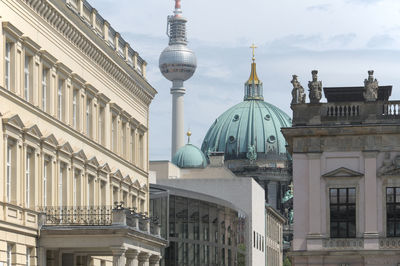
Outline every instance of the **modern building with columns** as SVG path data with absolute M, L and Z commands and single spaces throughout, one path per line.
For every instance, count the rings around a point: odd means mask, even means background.
M 92 6 L 85 0 L 0 0 L 0 134 L 0 259 L 0 265 L 38 265 L 42 266 L 109 265 L 119 266 L 132 265 L 158 265 L 162 248 L 167 244 L 160 236 L 158 226 L 149 214 L 148 149 L 148 132 L 149 106 L 157 91 L 146 80 L 146 63 Z
M 371 70 L 362 87 L 323 87 L 327 102 L 321 104 L 322 84 L 317 78 L 317 71 L 313 71 L 313 80 L 309 82 L 310 94 L 310 103 L 306 103 L 304 91 L 294 75 L 293 101 L 291 107 L 293 111 L 293 126 L 282 130 L 288 142 L 290 152 L 293 156 L 294 208 L 294 236 L 291 255 L 294 265 L 399 265 L 400 261 L 400 138 L 400 101 L 389 100 L 393 86 L 379 86 Z

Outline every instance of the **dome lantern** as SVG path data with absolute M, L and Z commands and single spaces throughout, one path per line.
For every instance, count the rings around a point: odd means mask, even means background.
M 255 53 L 255 49 L 257 48 L 253 43 L 252 46 L 249 47 L 252 48 L 253 53 L 252 54 L 252 58 L 251 71 L 249 79 L 246 81 L 244 89 L 244 99 L 245 101 L 250 100 L 264 100 L 263 95 L 263 84 L 259 78 L 258 77 L 256 72 Z

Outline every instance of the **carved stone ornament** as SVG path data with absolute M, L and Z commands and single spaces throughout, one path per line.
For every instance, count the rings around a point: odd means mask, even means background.
M 373 75 L 375 71 L 371 70 L 369 71 L 368 72 L 368 79 L 365 79 L 364 82 L 364 90 L 363 94 L 365 101 L 376 101 L 378 97 L 378 89 L 379 87 L 377 79 L 374 79 Z
M 309 89 L 309 93 L 310 103 L 319 103 L 322 97 L 322 82 L 320 81 L 318 81 L 318 75 L 317 77 L 318 72 L 317 70 L 313 70 L 312 73 L 312 81 L 309 81 L 308 85 Z
M 293 78 L 291 82 L 293 86 L 292 95 L 292 100 L 291 104 L 305 103 L 306 96 L 303 88 L 297 78 L 297 75 L 292 75 Z
M 392 175 L 400 176 L 400 155 L 397 155 L 392 161 L 390 158 L 390 153 L 386 153 L 385 156 L 382 166 L 379 168 L 378 172 L 378 176 L 394 176 Z
M 246 156 L 250 161 L 252 164 L 257 158 L 257 154 L 255 150 L 255 146 L 253 145 L 248 145 L 248 150 Z

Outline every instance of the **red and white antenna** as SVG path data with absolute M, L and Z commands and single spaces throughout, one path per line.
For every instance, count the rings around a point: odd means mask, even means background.
M 181 0 L 175 0 L 175 8 L 174 13 L 175 17 L 177 17 L 181 16 L 182 12 L 181 7 Z

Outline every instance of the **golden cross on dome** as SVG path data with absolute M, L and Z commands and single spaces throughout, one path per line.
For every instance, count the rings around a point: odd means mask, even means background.
M 250 47 L 252 50 L 252 60 L 255 61 L 255 49 L 258 47 L 256 46 L 255 46 L 254 42 Z

